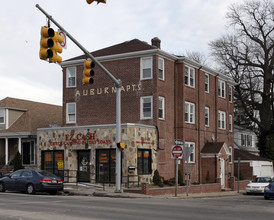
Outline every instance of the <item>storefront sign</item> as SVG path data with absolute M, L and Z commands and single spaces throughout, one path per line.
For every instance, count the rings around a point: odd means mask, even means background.
M 51 142 L 51 146 L 59 146 L 66 145 L 64 146 L 70 145 L 74 145 L 97 144 L 110 144 L 113 142 L 110 140 L 106 140 L 96 139 L 96 137 L 95 133 L 89 133 L 89 132 L 86 134 L 81 133 L 67 134 L 65 135 L 65 139 L 66 140 L 62 141 Z
M 141 137 L 141 141 L 136 141 L 137 144 L 149 144 L 154 145 L 154 141 L 151 140 L 151 138 L 147 138 Z

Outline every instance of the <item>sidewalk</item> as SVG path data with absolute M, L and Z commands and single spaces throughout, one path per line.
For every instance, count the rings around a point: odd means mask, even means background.
M 105 190 L 101 189 L 87 188 L 75 188 L 65 187 L 64 190 L 64 194 L 70 196 L 78 195 L 81 196 L 92 196 L 103 197 L 124 198 L 156 198 L 177 199 L 186 199 L 201 198 L 218 197 L 239 196 L 243 196 L 245 191 L 240 191 L 238 194 L 237 191 L 229 191 L 210 193 L 203 193 L 189 194 L 187 197 L 186 194 L 178 194 L 177 198 L 175 195 L 164 195 L 156 196 L 133 193 L 124 192 L 118 193 L 114 192 L 115 189 L 111 188 L 106 188 Z

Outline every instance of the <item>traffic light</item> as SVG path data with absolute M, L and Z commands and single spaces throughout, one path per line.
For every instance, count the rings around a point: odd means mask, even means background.
M 96 4 L 102 3 L 106 3 L 106 0 L 86 0 L 88 4 L 90 4 L 95 1 L 98 3 Z
M 53 42 L 52 37 L 54 37 L 55 33 L 53 29 L 45 26 L 42 26 L 41 28 L 41 32 L 40 49 L 40 59 L 46 60 L 53 57 L 53 51 L 50 49 L 53 47 L 54 43 L 54 40 Z
M 94 62 L 89 60 L 85 60 L 84 66 L 83 77 L 83 84 L 93 84 L 94 81 L 93 78 L 90 77 L 94 76 L 94 72 L 93 68 L 95 67 L 95 63 Z
M 124 142 L 121 142 L 117 143 L 117 148 L 118 148 L 122 150 L 125 148 L 125 143 Z
M 55 62 L 61 63 L 62 61 L 62 57 L 57 54 L 58 53 L 62 53 L 63 49 L 59 44 L 61 44 L 63 41 L 63 37 L 58 34 L 60 33 L 56 32 L 55 33 L 53 38 L 52 36 L 52 39 L 54 43 L 53 47 L 51 49 L 53 53 L 52 59 L 51 57 L 49 60 L 49 62 L 52 62 L 57 63 Z
M 60 63 L 62 62 L 62 58 L 56 53 L 61 53 L 62 51 L 62 47 L 58 44 L 63 42 L 63 37 L 59 35 L 59 33 L 54 31 L 53 29 L 45 26 L 42 26 L 41 28 L 41 32 L 40 51 L 40 59 L 47 60 L 49 60 L 49 62 L 56 62 Z

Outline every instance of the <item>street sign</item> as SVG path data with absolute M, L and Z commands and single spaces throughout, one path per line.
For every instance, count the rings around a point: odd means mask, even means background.
M 67 36 L 65 32 L 59 29 L 58 31 L 59 35 L 63 37 L 63 41 L 64 42 L 60 43 L 60 46 L 64 48 L 65 49 L 67 49 Z
M 183 157 L 183 147 L 180 145 L 173 145 L 172 148 L 172 158 L 177 159 L 182 159 Z
M 175 145 L 184 145 L 184 141 L 179 139 L 175 139 Z

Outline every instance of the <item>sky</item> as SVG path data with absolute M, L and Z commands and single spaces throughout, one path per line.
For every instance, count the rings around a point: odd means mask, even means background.
M 93 51 L 134 39 L 138 39 L 151 44 L 151 38 L 158 37 L 161 41 L 161 49 L 169 53 L 180 55 L 186 54 L 186 51 L 193 51 L 202 53 L 208 57 L 210 53 L 208 43 L 218 38 L 225 33 L 227 21 L 225 17 L 230 4 L 244 2 L 244 0 L 142 0 L 135 1 L 131 0 L 107 0 L 107 4 L 98 3 L 87 4 L 85 0 L 23 0 L 7 1 L 1 0 L 0 13 L 0 100 L 10 97 L 58 105 L 62 105 L 62 70 L 61 65 L 44 61 L 39 59 L 40 41 L 40 29 L 47 24 L 46 16 L 35 7 L 37 3 L 49 14 L 68 32 L 89 51 Z M 84 54 L 72 41 L 67 39 L 67 49 L 63 50 L 61 56 L 64 60 Z M 51 22 L 51 27 L 57 31 L 57 27 Z

